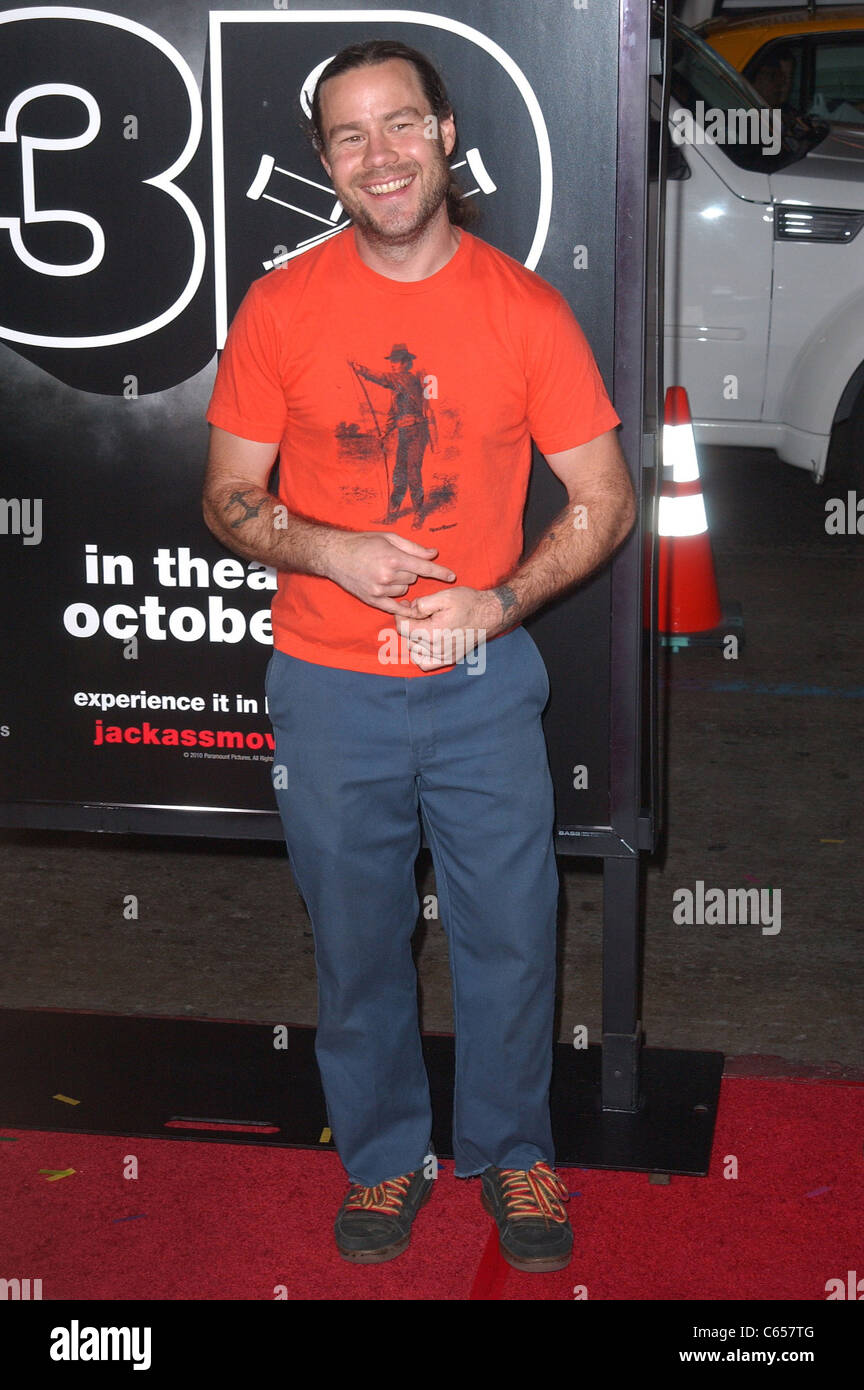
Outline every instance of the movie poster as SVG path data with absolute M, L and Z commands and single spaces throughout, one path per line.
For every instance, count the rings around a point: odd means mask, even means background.
M 446 75 L 458 118 L 459 143 L 450 163 L 481 214 L 475 232 L 554 283 L 568 297 L 591 343 L 608 388 L 614 390 L 612 329 L 615 288 L 616 108 L 609 72 L 618 60 L 617 9 L 553 0 L 531 7 L 448 0 L 433 11 L 278 3 L 219 11 L 189 0 L 173 5 L 143 1 L 104 10 L 28 4 L 0 12 L 0 491 L 4 637 L 0 705 L 3 824 L 66 828 L 175 829 L 183 817 L 213 833 L 237 833 L 238 815 L 249 817 L 247 834 L 279 835 L 269 772 L 273 743 L 263 688 L 275 572 L 226 552 L 203 525 L 200 503 L 208 434 L 204 418 L 226 329 L 250 283 L 347 227 L 347 220 L 302 127 L 321 67 L 344 44 L 375 35 L 397 37 L 429 53 Z M 546 727 L 562 825 L 608 824 L 609 573 L 547 612 L 532 629 L 553 680 Z M 560 488 L 542 462 L 535 468 L 526 527 L 529 539 L 563 503 Z M 358 394 L 359 430 L 375 428 Z

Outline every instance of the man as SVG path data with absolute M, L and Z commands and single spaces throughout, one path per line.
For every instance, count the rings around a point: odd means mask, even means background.
M 267 694 L 276 736 L 273 777 L 294 877 L 309 911 L 314 933 L 319 1000 L 316 1046 L 333 1137 L 350 1181 L 334 1227 L 339 1253 L 360 1263 L 392 1259 L 408 1246 L 413 1219 L 434 1186 L 429 1089 L 421 1052 L 411 938 L 419 915 L 413 868 L 425 825 L 451 960 L 456 1040 L 453 1142 L 456 1176 L 481 1176 L 482 1201 L 498 1223 L 502 1253 L 520 1270 L 562 1269 L 573 1249 L 564 1186 L 554 1171 L 548 1093 L 552 1062 L 557 888 L 552 787 L 540 718 L 550 689 L 542 658 L 520 621 L 596 569 L 631 531 L 635 509 L 629 475 L 615 436 L 617 420 L 582 332 L 561 295 L 537 276 L 463 229 L 462 204 L 446 163 L 457 141 L 453 113 L 440 77 L 423 54 L 382 39 L 342 50 L 321 74 L 312 107 L 313 139 L 352 226 L 252 285 L 231 327 L 208 416 L 213 427 L 203 510 L 210 528 L 228 547 L 279 569 Z M 439 465 L 417 539 L 381 521 L 389 508 L 371 416 L 358 399 L 351 362 L 381 360 L 394 342 L 421 354 L 436 407 Z M 528 559 L 519 564 L 532 435 L 570 498 Z M 278 453 L 279 498 L 266 489 Z M 485 643 L 483 667 L 460 658 Z
M 795 55 L 788 47 L 772 48 L 749 80 L 770 107 L 786 111 L 792 111 L 789 103 L 795 72 Z

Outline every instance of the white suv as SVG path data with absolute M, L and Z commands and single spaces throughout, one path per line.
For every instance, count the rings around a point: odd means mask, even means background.
M 821 482 L 835 425 L 850 417 L 854 451 L 860 461 L 864 444 L 864 132 L 788 116 L 769 109 L 750 85 L 690 31 L 672 20 L 666 222 L 665 321 L 665 380 L 687 388 L 698 442 L 772 448 L 785 461 L 810 471 Z

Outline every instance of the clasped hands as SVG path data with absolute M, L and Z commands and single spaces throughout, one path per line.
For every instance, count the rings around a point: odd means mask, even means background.
M 334 531 L 330 537 L 323 573 L 361 601 L 390 614 L 410 660 L 426 672 L 463 661 L 468 653 L 505 629 L 503 604 L 494 591 L 455 585 L 456 575 L 449 567 L 436 563 L 437 550 L 391 532 L 350 533 Z M 420 577 L 452 585 L 425 596 L 405 601 L 410 588 Z
M 439 669 L 465 660 L 469 653 L 502 630 L 502 604 L 492 591 L 481 591 L 465 586 L 457 586 L 415 599 L 401 608 L 411 613 L 406 617 L 396 616 L 396 627 L 402 639 L 407 641 L 410 660 L 425 672 Z

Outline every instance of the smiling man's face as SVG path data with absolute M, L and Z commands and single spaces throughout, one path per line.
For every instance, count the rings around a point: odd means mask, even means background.
M 381 64 L 356 68 L 326 81 L 321 90 L 321 121 L 325 144 L 322 160 L 337 194 L 355 226 L 376 244 L 410 245 L 437 217 L 447 221 L 445 198 L 449 180 L 447 158 L 455 145 L 455 128 L 452 118 L 432 121 L 419 76 L 412 64 L 402 59 L 391 59 Z

